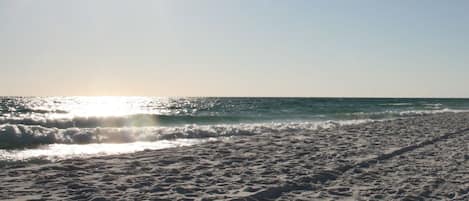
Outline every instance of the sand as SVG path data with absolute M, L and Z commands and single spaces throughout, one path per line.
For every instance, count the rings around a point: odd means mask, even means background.
M 393 120 L 366 123 L 357 125 L 349 125 L 312 131 L 294 131 L 282 133 L 265 133 L 260 135 L 237 137 L 193 146 L 141 152 L 130 154 L 83 159 L 72 159 L 41 164 L 29 163 L 9 164 L 0 170 L 0 199 L 33 200 L 469 200 L 469 114 L 465 113 L 452 114 L 448 113 Z

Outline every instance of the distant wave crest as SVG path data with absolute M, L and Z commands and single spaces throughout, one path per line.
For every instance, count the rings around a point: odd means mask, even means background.
M 386 104 L 382 104 L 380 105 L 389 106 L 406 106 L 413 105 L 413 103 L 384 103 Z
M 432 114 L 447 113 L 454 113 L 469 112 L 469 110 L 461 110 L 445 108 L 444 109 L 428 110 L 401 110 L 403 111 L 395 110 L 390 110 L 375 112 L 358 112 L 345 114 L 348 116 L 352 116 L 360 118 L 360 117 L 365 118 L 369 118 L 376 119 L 374 118 L 393 117 L 408 117 L 426 115 Z
M 177 126 L 193 124 L 204 125 L 233 124 L 254 122 L 271 122 L 276 120 L 274 117 L 217 116 L 176 115 L 134 114 L 136 115 L 120 116 L 96 117 L 51 118 L 39 115 L 33 116 L 0 117 L 0 124 L 18 124 L 62 129 L 73 128 L 87 128 L 110 127 L 120 128 L 129 127 L 144 127 L 167 126 Z M 469 110 L 460 110 L 445 108 L 443 109 L 415 110 L 391 110 L 368 112 L 338 113 L 331 116 L 327 115 L 316 115 L 314 121 L 333 119 L 375 119 L 399 117 L 417 116 L 421 115 L 441 113 L 451 112 L 455 113 L 462 112 L 469 112 Z M 298 120 L 311 121 L 310 117 Z

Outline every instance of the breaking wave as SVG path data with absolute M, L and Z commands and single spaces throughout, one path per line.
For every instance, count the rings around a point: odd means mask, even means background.
M 272 133 L 314 130 L 320 128 L 325 128 L 333 126 L 368 122 L 373 120 L 351 120 L 347 121 L 338 121 L 287 123 L 238 124 L 210 125 L 188 125 L 176 127 L 133 127 L 111 128 L 78 128 L 76 127 L 63 129 L 55 128 L 49 128 L 37 125 L 9 124 L 0 125 L 0 149 L 10 149 L 31 147 L 48 144 L 78 144 L 101 143 L 126 143 L 146 141 L 171 140 L 178 139 L 200 139 L 218 137 L 247 136 L 268 133 Z
M 214 140 L 222 140 L 237 136 L 248 136 L 275 133 L 288 134 L 302 132 L 314 134 L 313 130 L 344 125 L 441 113 L 450 113 L 469 112 L 469 101 L 465 99 L 379 99 L 357 98 L 344 99 L 340 98 L 168 98 L 146 97 L 98 97 L 94 98 L 74 97 L 0 97 L 0 168 L 2 158 L 18 160 L 34 157 L 68 157 L 85 155 L 114 154 L 126 153 L 148 149 L 155 149 L 194 145 Z
M 0 117 L 0 124 L 8 124 L 38 126 L 49 128 L 67 129 L 68 128 L 87 128 L 110 127 L 122 128 L 125 127 L 144 127 L 167 126 L 178 126 L 190 124 L 204 125 L 227 124 L 234 124 L 258 122 L 268 122 L 285 121 L 282 119 L 277 119 L 274 117 L 242 116 L 218 116 L 184 115 L 174 115 L 134 114 L 136 115 L 120 116 L 94 117 L 51 118 L 46 115 L 44 116 L 38 115 L 6 117 Z M 462 112 L 468 112 L 469 110 L 461 110 L 445 108 L 444 109 L 422 110 L 393 110 L 366 112 L 341 113 L 326 115 L 307 116 L 303 119 L 299 118 L 294 121 L 324 121 L 332 119 L 340 120 L 355 119 L 375 119 L 416 116 L 430 114 L 451 112 L 455 113 Z
M 33 147 L 48 144 L 77 144 L 151 142 L 161 140 L 188 139 L 198 139 L 218 137 L 245 136 L 267 133 L 273 133 L 299 131 L 308 131 L 326 127 L 348 124 L 356 124 L 381 119 L 385 119 L 451 112 L 455 113 L 462 112 L 468 112 L 468 110 L 440 109 L 442 110 L 419 110 L 348 113 L 342 116 L 349 118 L 333 121 L 327 120 L 260 123 L 238 123 L 239 118 L 235 117 L 191 116 L 169 116 L 147 115 L 136 115 L 120 117 L 77 117 L 70 119 L 48 119 L 43 117 L 9 118 L 0 116 L 0 149 L 11 149 Z
M 84 117 L 62 118 L 49 118 L 46 116 L 31 116 L 9 117 L 0 117 L 0 124 L 12 124 L 35 125 L 50 128 L 57 128 L 64 129 L 73 127 L 82 128 L 111 127 L 138 127 L 161 126 L 166 126 L 190 124 L 213 124 L 230 122 L 233 123 L 238 123 L 251 120 L 247 117 L 242 118 L 234 116 L 201 116 L 181 115 L 175 116 L 147 114 L 135 114 L 137 115 L 119 116 L 97 117 Z

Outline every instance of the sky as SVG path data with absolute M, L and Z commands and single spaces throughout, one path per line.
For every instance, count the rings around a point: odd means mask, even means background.
M 279 1 L 257 0 L 147 0 L 134 1 L 106 0 L 77 0 L 73 1 L 53 0 L 0 0 L 0 95 L 47 96 L 91 95 L 182 96 L 292 96 L 321 97 L 469 97 L 469 1 L 463 0 L 442 1 L 430 0 L 299 0 Z

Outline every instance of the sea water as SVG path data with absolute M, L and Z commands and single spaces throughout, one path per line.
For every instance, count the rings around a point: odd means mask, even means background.
M 395 118 L 403 118 L 436 113 L 469 111 L 469 99 L 363 98 L 232 98 L 200 97 L 196 98 L 178 97 L 1 97 L 0 102 L 0 160 L 20 160 L 33 158 L 60 159 L 74 157 L 84 157 L 126 153 L 151 149 L 161 149 L 180 146 L 193 146 L 199 143 L 207 143 L 236 136 L 240 137 L 260 134 L 312 130 L 323 127 Z

